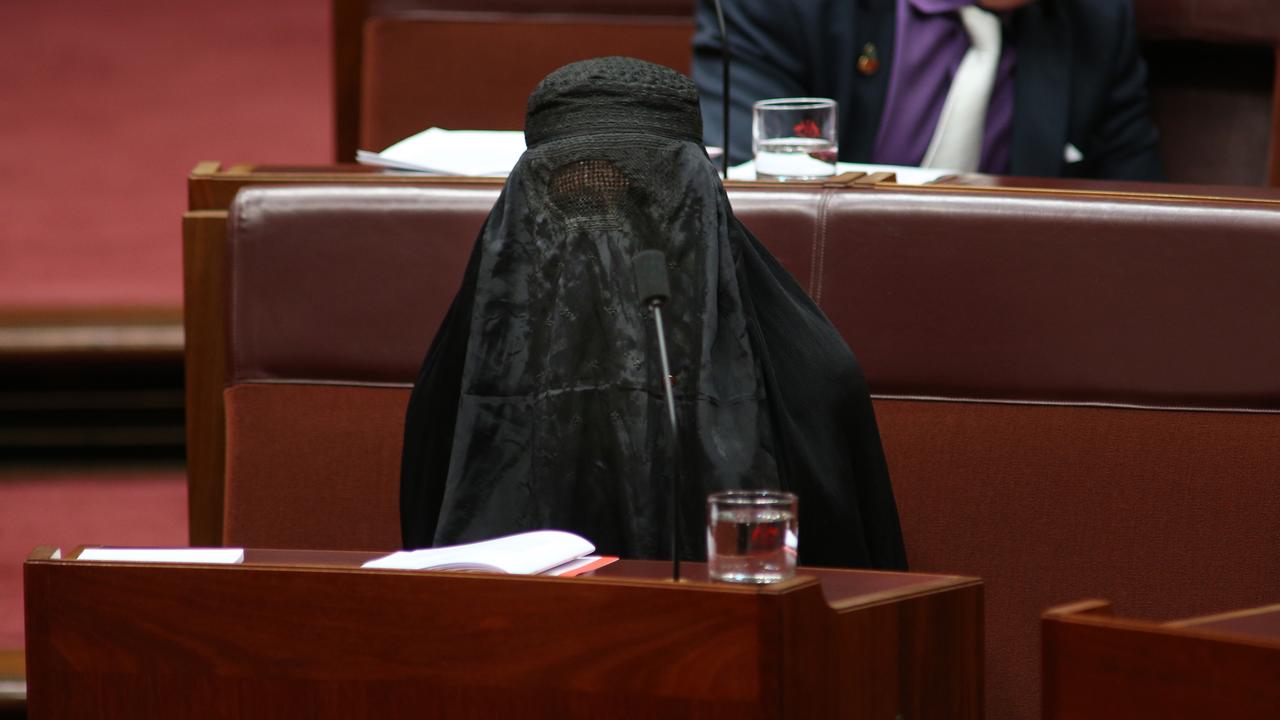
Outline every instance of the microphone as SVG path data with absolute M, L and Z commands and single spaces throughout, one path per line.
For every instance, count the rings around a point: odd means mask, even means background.
M 722 0 L 714 0 L 714 5 L 722 49 L 722 117 L 723 127 L 722 158 L 724 178 L 728 180 L 728 170 L 730 166 L 729 152 L 730 140 L 729 130 L 730 126 L 730 103 L 729 99 L 730 83 L 730 50 L 722 4 Z
M 672 465 L 672 477 L 670 489 L 671 548 L 673 562 L 672 581 L 680 581 L 680 554 L 679 509 L 678 504 L 680 468 L 679 438 L 674 396 L 670 380 L 670 369 L 661 312 L 662 307 L 670 297 L 669 283 L 664 254 L 658 250 L 646 250 L 637 254 L 632 261 L 638 294 L 642 305 L 651 309 L 653 314 L 662 372 L 662 380 L 671 431 Z

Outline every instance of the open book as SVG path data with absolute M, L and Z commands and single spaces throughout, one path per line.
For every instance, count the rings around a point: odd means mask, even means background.
M 471 571 L 510 574 L 543 574 L 565 576 L 581 574 L 616 561 L 616 557 L 591 556 L 595 546 L 582 537 L 567 532 L 552 530 L 541 530 L 513 535 L 469 544 L 397 552 L 366 562 L 364 568 Z

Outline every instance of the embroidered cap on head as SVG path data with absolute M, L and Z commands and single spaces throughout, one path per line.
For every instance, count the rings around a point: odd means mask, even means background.
M 572 63 L 552 72 L 540 82 L 529 98 L 525 124 L 526 144 L 531 147 L 545 141 L 600 132 L 636 131 L 702 144 L 702 126 L 697 89 L 689 78 L 667 67 L 629 57 L 611 56 Z

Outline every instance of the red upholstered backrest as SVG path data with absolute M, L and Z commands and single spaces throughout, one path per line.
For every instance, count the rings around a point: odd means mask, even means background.
M 550 72 L 570 62 L 608 55 L 628 55 L 689 72 L 693 27 L 691 15 L 665 16 L 622 14 L 591 14 L 426 11 L 369 19 L 364 28 L 359 142 L 362 149 L 379 150 L 431 126 L 453 129 L 523 129 L 526 100 L 538 82 Z
M 913 570 L 943 571 L 982 576 L 986 589 L 986 657 L 988 718 L 1039 718 L 1039 614 L 1050 606 L 1086 597 L 1109 597 L 1129 616 L 1168 619 L 1280 602 L 1280 557 L 1274 539 L 1280 530 L 1280 500 L 1275 491 L 1280 455 L 1280 414 L 1123 409 L 1074 405 L 943 402 L 879 399 L 876 407 Z
M 228 437 L 224 535 L 226 544 L 250 547 L 391 550 L 400 548 L 398 490 L 397 481 L 408 388 L 319 382 L 315 383 L 247 383 L 231 385 L 224 393 Z
M 1038 614 L 1048 606 L 1094 594 L 1115 599 L 1127 614 L 1174 617 L 1278 601 L 1280 501 L 1273 489 L 1280 451 L 1280 285 L 1273 278 L 1280 261 L 1280 206 L 1262 203 L 923 189 L 762 188 L 730 191 L 736 212 L 816 299 L 859 355 L 872 387 L 913 568 L 981 575 L 987 585 L 987 704 L 991 718 L 1037 718 Z M 242 191 L 231 214 L 226 541 L 233 544 L 391 549 L 397 543 L 397 490 L 401 424 L 409 386 L 451 295 L 495 191 L 433 188 L 261 188 Z

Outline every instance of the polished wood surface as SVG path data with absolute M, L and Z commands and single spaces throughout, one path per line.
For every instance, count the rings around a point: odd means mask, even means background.
M 738 586 L 651 578 L 663 563 L 620 562 L 597 576 L 576 579 L 364 570 L 353 566 L 370 554 L 250 551 L 245 565 L 220 566 L 99 563 L 34 558 L 25 565 L 30 709 L 33 717 L 248 717 L 374 718 L 413 714 L 430 717 L 663 717 L 804 718 L 981 717 L 982 586 L 978 580 L 946 576 L 806 569 L 792 581 L 769 586 Z
M 183 219 L 183 250 L 185 350 L 184 355 L 189 541 L 192 545 L 216 546 L 222 543 L 223 473 L 225 462 L 224 411 L 221 393 L 225 373 L 226 359 L 223 331 L 225 324 L 226 256 L 223 247 L 226 237 L 226 211 L 199 210 L 186 213 Z
M 363 25 L 369 14 L 371 0 L 331 0 L 331 19 L 332 67 L 334 87 L 334 127 L 335 133 L 334 158 L 352 159 L 356 153 L 359 122 L 361 87 L 361 60 L 363 53 Z
M 1241 610 L 1167 623 L 1167 626 L 1189 628 L 1256 639 L 1273 639 L 1280 642 L 1280 604 L 1263 607 Z
M 88 359 L 97 357 L 128 358 L 140 357 L 176 358 L 183 350 L 182 318 L 178 308 L 150 306 L 123 306 L 119 307 L 43 308 L 0 308 L 0 358 L 7 359 L 78 356 Z
M 15 712 L 22 711 L 26 705 L 26 696 L 25 655 L 23 649 L 6 649 L 0 651 L 0 713 Z
M 1050 194 L 1077 197 L 1096 197 L 1100 199 L 1119 197 L 1133 197 L 1183 202 L 1280 203 L 1280 188 L 1225 185 L 1199 185 L 1111 180 L 1088 180 L 1065 178 L 1048 178 L 970 174 L 943 176 L 928 186 L 933 189 L 962 188 L 966 190 L 984 190 L 1014 194 Z
M 1046 611 L 1042 619 L 1043 685 L 1043 719 L 1052 720 L 1158 719 L 1229 718 L 1236 720 L 1256 720 L 1280 718 L 1280 615 L 1280 605 L 1168 623 L 1159 623 L 1115 617 L 1107 601 L 1087 601 Z
M 261 185 L 364 184 L 399 186 L 427 186 L 501 187 L 506 179 L 490 177 L 439 176 L 413 172 L 404 172 L 355 164 L 341 164 L 317 166 L 235 165 L 223 168 L 220 163 L 210 161 L 198 163 L 188 178 L 188 211 L 229 209 L 236 193 L 241 187 Z

